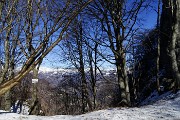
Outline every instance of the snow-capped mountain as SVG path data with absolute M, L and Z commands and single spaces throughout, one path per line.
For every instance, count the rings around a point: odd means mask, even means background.
M 74 78 L 78 77 L 79 74 L 77 69 L 64 69 L 60 68 L 56 69 L 45 67 L 40 67 L 39 74 L 39 79 L 43 79 L 47 80 L 52 84 L 58 84 L 58 82 L 59 82 L 66 76 L 70 76 Z M 112 76 L 113 74 L 113 77 L 116 73 L 116 71 L 114 70 L 102 70 L 100 74 L 100 72 L 97 72 L 97 79 L 101 79 L 102 77 L 102 75 L 107 77 L 108 76 Z M 85 71 L 88 78 L 90 75 L 89 70 L 87 69 Z

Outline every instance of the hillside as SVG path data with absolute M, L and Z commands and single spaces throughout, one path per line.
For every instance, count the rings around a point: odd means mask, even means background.
M 1 111 L 0 116 L 0 120 L 179 120 L 180 118 L 180 91 L 176 94 L 170 93 L 170 92 L 160 96 L 161 97 L 155 99 L 160 99 L 151 105 L 148 105 L 137 108 L 138 107 L 132 108 L 115 108 L 96 111 L 89 113 L 81 115 L 74 116 L 68 115 L 45 116 L 32 116 L 24 115 L 13 113 L 6 113 L 5 111 Z

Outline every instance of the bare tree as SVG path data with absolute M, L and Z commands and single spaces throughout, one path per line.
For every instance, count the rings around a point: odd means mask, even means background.
M 4 66 L 4 67 L 1 71 L 2 73 L 0 77 L 0 84 L 1 84 L 8 81 L 10 79 L 14 77 L 14 73 L 15 65 L 17 62 L 19 55 L 17 54 L 18 50 L 16 49 L 17 47 L 17 41 L 19 30 L 14 30 L 16 29 L 14 28 L 19 26 L 18 22 L 19 20 L 10 15 L 16 12 L 15 11 L 13 8 L 17 3 L 17 1 L 2 1 L 1 4 L 3 4 L 1 10 L 2 11 L 1 15 L 1 22 L 0 20 L 1 26 L 1 30 L 0 30 L 2 34 L 1 35 L 1 42 L 3 50 L 1 54 L 1 61 L 3 62 Z M 3 99 L 5 99 L 3 105 L 4 103 L 5 110 L 10 110 L 11 104 L 11 92 L 10 90 L 5 94 Z M 16 24 L 13 22 L 17 22 Z M 8 12 L 7 13 L 7 14 L 4 13 Z M 5 16 L 6 15 L 8 16 Z
M 120 106 L 129 106 L 131 105 L 130 98 L 127 73 L 126 66 L 126 47 L 128 47 L 128 44 L 125 48 L 124 46 L 124 42 L 133 36 L 133 35 L 137 29 L 134 29 L 134 25 L 136 24 L 137 16 L 143 3 L 143 1 L 142 0 L 138 1 L 139 0 L 134 1 L 132 7 L 127 9 L 126 2 L 122 0 L 118 1 L 118 0 L 113 1 L 107 0 L 97 0 L 99 1 L 94 1 L 94 3 L 89 10 L 93 13 L 90 13 L 98 20 L 99 20 L 102 26 L 103 31 L 105 32 L 108 38 L 108 43 L 106 43 L 106 47 L 110 48 L 114 56 L 115 61 L 115 65 L 117 70 L 118 81 L 121 99 L 119 103 Z M 92 11 L 95 10 L 97 11 Z
M 52 23 L 52 25 L 49 29 L 48 33 L 43 35 L 42 41 L 39 42 L 36 47 L 34 47 L 34 52 L 29 55 L 27 55 L 29 54 L 25 51 L 29 49 L 26 46 L 25 48 L 23 43 L 19 44 L 19 47 L 23 53 L 28 59 L 25 60 L 20 71 L 16 76 L 0 85 L 0 95 L 4 94 L 6 92 L 14 86 L 18 84 L 21 79 L 28 73 L 35 68 L 50 51 L 65 37 L 64 34 L 72 21 L 82 9 L 88 5 L 92 0 L 90 0 L 83 2 L 82 5 L 77 7 L 76 4 L 71 4 L 71 2 L 69 1 L 63 1 L 66 3 L 60 4 L 63 6 L 59 8 L 58 12 L 52 14 L 55 16 L 50 16 L 49 21 L 47 21 L 43 18 L 49 17 L 43 12 L 45 11 L 42 6 L 38 4 L 41 1 L 34 1 L 34 2 L 39 10 L 37 17 L 35 14 L 32 24 L 33 24 L 31 30 L 35 30 L 37 27 L 37 23 L 40 22 L 42 23 L 42 31 L 49 26 L 50 23 Z M 50 38 L 55 34 L 57 34 L 58 31 L 58 34 L 55 40 L 51 44 L 47 46 L 47 43 L 50 42 Z M 22 1 L 18 1 L 19 3 L 18 2 L 19 5 L 24 4 L 22 3 L 24 2 L 20 3 Z M 34 46 L 33 42 L 31 43 L 33 44 L 29 44 L 29 46 Z M 13 7 L 14 9 L 18 9 L 20 7 Z M 26 43 L 30 42 L 27 40 L 29 39 L 25 39 Z M 21 23 L 26 23 L 26 21 L 22 21 Z M 25 34 L 26 33 L 22 33 L 21 35 Z M 32 9 L 35 10 L 37 9 Z M 38 38 L 37 36 L 36 39 Z

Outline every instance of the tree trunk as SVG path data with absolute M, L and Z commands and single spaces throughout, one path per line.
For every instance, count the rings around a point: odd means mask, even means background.
M 176 43 L 179 43 L 180 39 L 180 6 L 180 0 L 173 0 L 175 1 L 167 0 L 163 0 L 163 9 L 162 13 L 165 13 L 163 14 L 162 15 L 162 23 L 164 22 L 164 24 L 162 24 L 160 25 L 165 25 L 166 29 L 170 30 L 164 33 L 167 38 L 167 34 L 168 36 L 168 41 L 169 43 L 167 47 L 166 47 L 168 55 L 169 55 L 172 74 L 172 76 L 175 82 L 175 89 L 178 90 L 180 89 L 180 71 L 178 67 L 178 56 L 176 55 L 180 54 L 177 51 L 178 44 Z M 164 21 L 166 21 L 169 23 L 167 24 L 166 25 Z M 163 40 L 162 41 L 163 43 Z
M 125 106 L 123 107 L 127 106 L 131 106 L 130 96 L 129 87 L 128 79 L 127 74 L 125 67 L 125 59 L 122 55 L 122 57 L 118 56 L 116 56 L 116 63 L 117 71 L 118 83 L 120 91 L 120 96 L 121 100 L 119 104 L 119 106 Z
M 1 22 L 2 13 L 2 9 L 4 4 L 4 0 L 1 0 L 0 3 L 0 20 Z
M 4 98 L 4 110 L 6 111 L 10 111 L 11 107 L 11 91 L 9 91 L 5 93 Z
M 158 0 L 158 8 L 157 12 L 158 10 L 157 15 L 157 24 L 156 29 L 158 30 L 157 33 L 158 31 L 157 45 L 157 52 L 156 67 L 156 74 L 157 88 L 158 94 L 160 92 L 160 88 L 159 73 L 159 65 L 160 51 L 160 29 L 159 31 L 160 27 L 159 28 L 160 24 L 159 26 L 160 20 L 160 0 Z
M 111 19 L 113 20 L 111 20 L 113 28 L 113 32 L 111 30 L 111 26 L 108 24 L 110 24 L 108 20 L 108 13 L 104 14 L 106 19 L 106 23 L 108 28 L 108 34 L 110 45 L 112 47 L 110 47 L 115 57 L 116 67 L 117 71 L 118 83 L 120 91 L 120 95 L 121 101 L 119 102 L 119 106 L 131 106 L 130 96 L 129 87 L 128 77 L 127 75 L 126 66 L 125 51 L 123 47 L 123 42 L 125 38 L 125 29 L 123 21 L 123 6 L 125 1 L 123 0 L 121 1 L 114 1 L 118 3 L 114 6 L 113 10 L 112 9 L 111 7 L 113 7 L 108 5 L 110 1 L 108 2 L 107 3 L 107 9 L 110 13 Z M 118 14 L 114 14 L 114 11 L 118 11 Z M 113 34 L 114 34 L 115 38 L 113 38 Z
M 179 40 L 180 42 L 180 0 L 176 0 L 172 2 L 172 6 L 175 6 L 171 9 L 173 9 L 172 12 L 173 10 L 172 17 L 173 17 L 172 20 L 173 18 L 172 25 L 172 39 L 170 43 L 170 51 L 169 49 L 171 59 L 171 63 L 173 75 L 173 77 L 175 81 L 175 87 L 178 91 L 180 88 L 180 70 L 178 68 L 178 61 L 176 51 L 176 44 Z
M 94 106 L 93 106 L 95 110 L 96 106 L 96 78 L 95 75 L 96 77 L 96 72 L 95 73 L 94 75 L 94 70 L 95 72 L 96 70 L 96 59 L 95 62 L 95 70 L 93 69 L 93 62 L 92 51 L 90 50 L 88 50 L 89 63 L 90 71 L 91 81 L 91 85 L 93 97 L 93 102 Z M 96 57 L 96 54 L 95 55 Z
M 11 100 L 11 90 L 10 90 L 5 93 L 4 98 L 5 99 L 5 109 L 6 111 L 10 111 L 11 108 L 11 102 L 13 101 Z M 10 68 L 9 68 L 9 76 L 8 76 L 8 79 L 10 79 L 14 77 L 14 68 L 15 66 L 14 66 L 15 64 L 14 64 L 14 56 L 15 54 L 13 54 L 12 58 L 11 57 Z M 15 44 L 14 44 L 15 45 Z M 13 53 L 14 53 L 14 52 Z
M 84 113 L 88 111 L 88 110 L 86 110 L 88 104 L 89 110 L 93 110 L 92 109 L 92 105 L 90 100 L 88 91 L 86 78 L 85 73 L 84 66 L 83 49 L 82 51 L 83 47 L 82 49 L 83 45 L 83 42 L 82 44 L 83 38 L 82 39 L 83 35 L 82 26 L 82 21 L 79 22 L 79 27 L 78 34 L 80 34 L 75 37 L 77 37 L 76 40 L 78 49 L 79 59 L 79 71 L 81 76 L 82 84 L 82 112 Z
M 160 68 L 164 69 L 166 73 L 165 77 L 168 78 L 172 78 L 172 72 L 170 68 L 171 68 L 170 62 L 170 58 L 168 54 L 168 47 L 171 37 L 170 39 L 171 33 L 170 31 L 172 31 L 171 28 L 171 17 L 168 16 L 171 16 L 171 11 L 169 1 L 171 0 L 164 0 L 162 1 L 163 3 L 161 16 L 160 25 L 160 47 L 161 45 L 160 50 Z
M 29 111 L 29 115 L 39 115 L 40 108 L 40 104 L 37 96 L 38 89 L 37 88 L 37 83 L 33 83 L 32 100 L 31 105 Z M 36 68 L 34 68 L 33 73 L 33 79 L 38 79 L 38 69 Z

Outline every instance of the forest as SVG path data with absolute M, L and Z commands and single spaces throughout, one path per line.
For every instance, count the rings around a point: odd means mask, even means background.
M 97 110 L 118 107 L 136 107 L 141 106 L 143 101 L 154 92 L 159 95 L 172 90 L 175 94 L 180 88 L 180 0 L 0 0 L 0 109 L 8 111 L 15 112 L 20 108 L 20 113 L 22 110 L 22 106 L 26 105 L 29 109 L 29 115 L 77 115 Z M 48 63 L 50 67 L 61 65 L 60 71 L 45 73 L 39 69 Z M 153 19 L 147 22 L 145 17 L 149 14 L 153 15 Z M 150 23 L 152 27 L 147 27 Z

